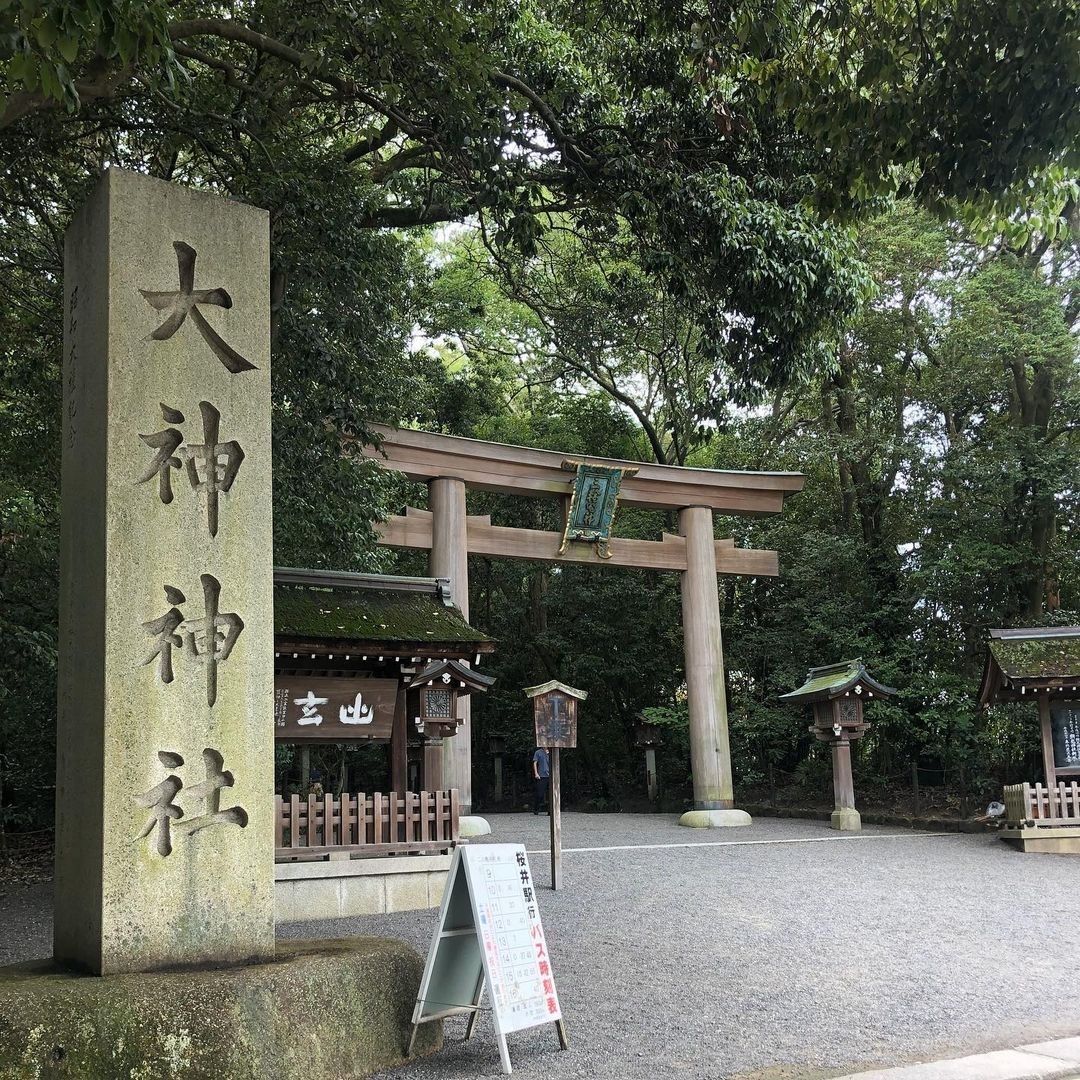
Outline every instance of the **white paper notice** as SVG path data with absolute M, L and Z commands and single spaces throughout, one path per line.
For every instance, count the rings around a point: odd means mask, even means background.
M 560 1020 L 561 1012 L 525 849 L 518 845 L 478 845 L 462 849 L 479 924 L 477 928 L 486 963 L 493 1006 L 498 1013 L 499 1028 L 505 1033 Z

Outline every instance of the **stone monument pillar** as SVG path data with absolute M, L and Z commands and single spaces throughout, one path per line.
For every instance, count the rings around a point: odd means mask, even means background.
M 259 959 L 273 955 L 273 673 L 268 216 L 264 211 L 132 173 L 110 170 L 73 222 L 66 236 L 61 574 L 54 958 L 100 974 Z

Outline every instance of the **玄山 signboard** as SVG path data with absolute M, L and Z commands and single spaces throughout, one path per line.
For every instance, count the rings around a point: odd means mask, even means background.
M 526 852 L 522 845 L 488 844 L 456 848 L 413 1016 L 413 1038 L 419 1024 L 459 1014 L 471 1014 L 465 1038 L 473 1035 L 485 986 L 489 989 L 491 1008 L 504 1074 L 512 1071 L 505 1037 L 508 1033 L 548 1023 L 556 1024 L 562 1048 L 567 1046 L 555 982 Z
M 352 678 L 279 675 L 275 677 L 275 739 L 287 742 L 307 741 L 340 742 L 360 739 L 387 740 L 391 737 L 399 684 L 393 679 Z

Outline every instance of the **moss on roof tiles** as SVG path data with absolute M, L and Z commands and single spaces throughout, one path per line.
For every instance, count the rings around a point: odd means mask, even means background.
M 372 641 L 466 643 L 490 641 L 488 637 L 468 624 L 457 607 L 448 607 L 433 593 L 379 589 L 348 589 L 310 588 L 280 585 L 274 589 L 274 615 L 275 633 L 284 637 Z
M 1056 638 L 1048 637 L 1021 639 L 1011 638 L 991 639 L 989 643 L 990 651 L 1006 677 L 1013 679 L 1080 678 L 1080 635 Z

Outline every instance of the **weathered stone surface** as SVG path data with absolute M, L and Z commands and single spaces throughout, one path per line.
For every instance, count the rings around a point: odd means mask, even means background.
M 679 820 L 679 826 L 695 828 L 734 827 L 750 825 L 752 821 L 751 816 L 744 811 L 736 809 L 723 809 L 719 810 L 695 810 L 684 813 Z
M 830 815 L 831 828 L 838 831 L 856 832 L 861 831 L 861 817 L 858 810 L 851 808 L 837 808 Z
M 489 822 L 484 817 L 473 815 L 464 815 L 458 820 L 461 838 L 471 838 L 490 834 L 492 830 Z
M 110 170 L 72 224 L 66 239 L 60 662 L 58 730 L 55 954 L 59 959 L 104 973 L 267 957 L 273 954 L 273 669 L 268 258 L 268 218 L 264 211 L 131 173 Z M 203 620 L 216 597 L 220 621 L 209 634 Z M 231 652 L 217 664 L 208 661 L 230 644 Z M 234 782 L 213 791 L 226 773 Z M 208 826 L 187 833 L 198 818 Z
M 311 1080 L 318 1077 L 357 1077 L 403 1063 L 413 1005 L 424 966 L 419 955 L 401 942 L 365 938 L 342 941 L 281 943 L 275 961 L 223 969 L 141 973 L 93 977 L 61 972 L 45 961 L 0 968 L 0 1080 Z M 414 1053 L 429 1054 L 442 1044 L 441 1024 L 421 1026 Z

